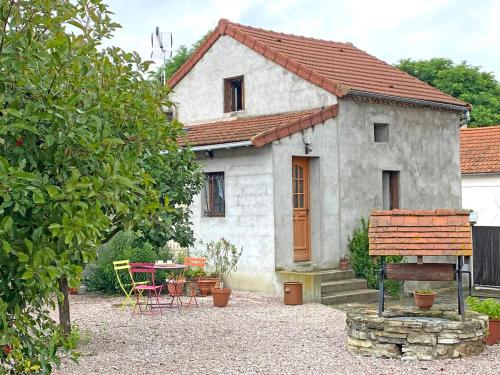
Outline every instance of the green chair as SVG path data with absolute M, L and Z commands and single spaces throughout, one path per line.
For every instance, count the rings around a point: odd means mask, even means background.
M 124 307 L 128 304 L 135 309 L 136 303 L 132 297 L 132 293 L 134 292 L 134 288 L 138 285 L 144 285 L 149 283 L 149 281 L 135 282 L 131 271 L 131 267 L 128 260 L 121 260 L 117 261 L 113 261 L 113 265 L 116 276 L 119 284 L 125 296 L 121 304 L 120 308 Z M 123 273 L 127 273 L 132 283 L 124 283 L 121 275 L 125 274 Z

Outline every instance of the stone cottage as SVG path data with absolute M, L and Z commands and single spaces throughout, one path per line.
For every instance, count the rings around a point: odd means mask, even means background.
M 300 279 L 304 281 L 306 300 L 328 301 L 325 291 L 331 284 L 342 284 L 335 292 L 355 291 L 360 299 L 374 295 L 353 278 L 352 272 L 340 277 L 334 271 L 342 255 L 347 253 L 348 240 L 362 218 L 368 218 L 371 209 L 461 207 L 459 151 L 459 120 L 469 109 L 468 105 L 447 95 L 357 48 L 350 43 L 340 43 L 280 33 L 237 24 L 223 19 L 194 54 L 167 83 L 172 89 L 171 98 L 177 105 L 174 115 L 186 126 L 187 142 L 192 145 L 206 173 L 206 186 L 192 205 L 192 220 L 196 238 L 206 240 L 224 237 L 245 249 L 237 271 L 228 283 L 234 288 L 280 295 L 283 279 Z

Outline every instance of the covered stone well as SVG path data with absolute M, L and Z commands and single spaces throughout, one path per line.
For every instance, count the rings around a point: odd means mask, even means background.
M 424 310 L 412 307 L 393 307 L 385 311 L 381 318 L 377 310 L 363 306 L 352 307 L 347 316 L 348 349 L 353 353 L 368 356 L 390 358 L 399 358 L 411 360 L 427 360 L 466 357 L 476 355 L 483 351 L 485 344 L 484 340 L 488 329 L 488 317 L 474 312 L 467 312 L 465 321 L 461 321 L 461 317 L 454 310 L 454 306 L 438 305 L 429 310 Z

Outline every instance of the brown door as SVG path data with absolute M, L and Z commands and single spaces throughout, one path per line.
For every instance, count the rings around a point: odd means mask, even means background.
M 294 158 L 292 160 L 292 183 L 293 223 L 294 247 L 294 261 L 306 261 L 310 260 L 310 231 L 309 208 L 309 160 L 306 158 Z

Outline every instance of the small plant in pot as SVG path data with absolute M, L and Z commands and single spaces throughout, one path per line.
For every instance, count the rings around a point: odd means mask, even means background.
M 224 282 L 232 272 L 236 270 L 238 262 L 244 248 L 239 249 L 233 244 L 223 238 L 222 238 L 217 241 L 210 241 L 205 244 L 205 255 L 207 258 L 208 267 L 211 271 L 212 274 L 219 278 L 220 283 L 219 287 L 212 288 L 212 293 L 214 306 L 219 307 L 223 307 L 227 306 L 231 292 L 230 288 L 224 288 Z
M 339 266 L 340 270 L 348 270 L 349 266 L 349 259 L 347 255 L 344 255 L 340 258 L 339 262 Z
M 486 345 L 494 345 L 500 341 L 500 302 L 498 302 L 492 298 L 487 298 L 482 301 L 478 298 L 469 296 L 466 301 L 470 309 L 471 310 L 488 316 L 489 320 L 489 333 L 486 339 Z
M 429 288 L 430 289 L 425 289 L 414 291 L 413 293 L 416 305 L 420 308 L 423 309 L 430 309 L 434 303 L 436 295 L 436 292 Z

